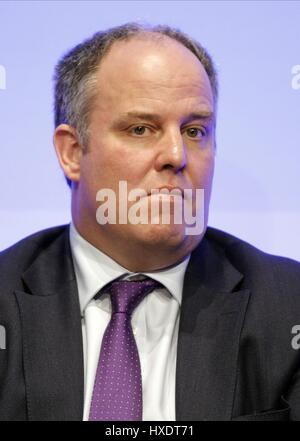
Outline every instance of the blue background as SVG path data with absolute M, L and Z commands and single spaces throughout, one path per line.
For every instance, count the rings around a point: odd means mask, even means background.
M 0 6 L 0 134 L 1 158 L 0 193 L 0 249 L 39 229 L 70 221 L 70 194 L 56 159 L 52 143 L 53 125 L 52 74 L 57 60 L 65 51 L 97 31 L 129 21 L 176 26 L 197 39 L 208 49 L 214 58 L 219 72 L 220 94 L 218 117 L 216 170 L 209 224 L 230 232 L 269 252 L 289 256 L 300 261 L 300 199 L 299 195 L 300 173 L 300 78 L 293 78 L 292 68 L 300 65 L 300 3 L 296 1 L 119 1 L 1 1 Z

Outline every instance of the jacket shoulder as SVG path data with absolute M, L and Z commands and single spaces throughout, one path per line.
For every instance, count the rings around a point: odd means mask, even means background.
M 9 268 L 13 268 L 15 272 L 29 265 L 34 261 L 37 256 L 41 251 L 46 249 L 58 238 L 68 232 L 69 224 L 50 228 L 35 233 L 22 239 L 8 248 L 0 252 L 0 274 L 3 274 L 3 271 L 7 272 Z
M 258 279 L 261 277 L 266 278 L 269 276 L 275 280 L 285 280 L 289 279 L 298 283 L 298 291 L 300 284 L 300 262 L 287 257 L 278 256 L 264 252 L 251 244 L 230 234 L 214 228 L 210 227 L 207 230 L 206 237 L 211 244 L 222 251 L 235 267 L 242 273 L 250 276 L 253 275 L 253 278 Z

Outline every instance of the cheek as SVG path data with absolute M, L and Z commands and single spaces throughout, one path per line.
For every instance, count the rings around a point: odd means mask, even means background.
M 153 153 L 149 148 L 147 151 L 139 148 L 129 147 L 124 144 L 119 144 L 115 150 L 112 158 L 108 162 L 115 179 L 118 180 L 124 180 L 128 182 L 131 187 L 140 187 L 144 178 L 153 167 Z
M 151 162 L 151 152 L 134 145 L 128 145 L 125 140 L 119 139 L 113 135 L 102 136 L 101 142 L 95 142 L 92 148 L 94 153 L 92 160 L 93 162 L 92 167 L 96 165 L 108 171 L 117 178 L 119 175 L 122 179 L 123 176 L 134 176 L 138 174 L 139 170 L 141 171 L 140 175 L 143 175 L 148 163 Z
M 199 188 L 203 188 L 210 187 L 213 178 L 214 170 L 214 154 L 206 154 L 199 157 L 191 161 L 191 173 L 194 187 Z
M 117 151 L 108 153 L 106 150 L 105 154 L 100 155 L 92 154 L 83 163 L 81 179 L 89 189 L 89 192 L 95 195 L 99 190 L 104 188 L 111 189 L 118 193 L 119 183 L 121 181 L 125 181 L 128 185 L 128 189 L 135 188 L 143 188 L 142 182 L 144 177 L 147 173 L 146 161 L 144 155 L 135 153 L 123 152 L 122 154 Z

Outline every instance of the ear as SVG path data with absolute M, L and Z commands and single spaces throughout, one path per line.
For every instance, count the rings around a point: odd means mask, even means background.
M 82 154 L 82 148 L 79 143 L 78 136 L 76 130 L 72 126 L 65 124 L 60 124 L 55 131 L 53 140 L 57 156 L 61 166 L 64 172 L 66 177 L 73 181 L 78 182 L 80 178 L 80 161 Z

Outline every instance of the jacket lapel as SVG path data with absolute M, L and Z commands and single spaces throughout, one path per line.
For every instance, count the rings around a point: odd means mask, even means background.
M 239 344 L 239 340 L 249 296 L 249 290 L 234 290 L 243 277 L 228 260 L 223 253 L 216 248 L 205 238 L 193 253 L 186 273 L 182 300 L 178 342 L 176 382 L 176 420 L 230 420 L 232 411 L 236 379 Z
M 19 307 L 23 333 L 23 359 L 28 415 L 29 420 L 81 420 L 83 412 L 83 359 L 81 321 L 76 280 L 72 264 L 67 228 L 52 244 L 41 253 L 23 275 L 26 292 L 20 291 L 15 292 L 16 297 Z

